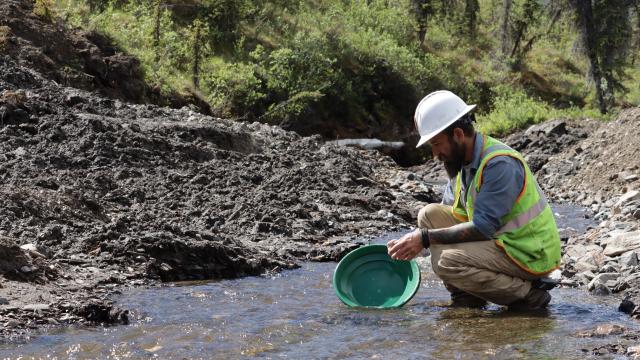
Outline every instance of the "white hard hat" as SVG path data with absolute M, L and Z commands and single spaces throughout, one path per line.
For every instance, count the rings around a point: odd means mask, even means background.
M 418 105 L 414 117 L 415 124 L 421 137 L 416 147 L 419 147 L 475 108 L 477 105 L 467 105 L 461 98 L 449 91 L 443 90 L 439 90 L 431 93 L 422 99 Z

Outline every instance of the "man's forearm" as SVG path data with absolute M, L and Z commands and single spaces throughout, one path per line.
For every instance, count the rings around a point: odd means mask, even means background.
M 446 228 L 428 230 L 428 242 L 431 244 L 450 244 L 466 242 L 481 241 L 488 240 L 478 229 L 472 222 L 467 222 L 459 224 Z

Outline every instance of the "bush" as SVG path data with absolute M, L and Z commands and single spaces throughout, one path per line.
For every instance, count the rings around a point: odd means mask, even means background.
M 201 85 L 203 90 L 212 106 L 220 111 L 224 116 L 243 115 L 249 112 L 255 113 L 259 111 L 266 96 L 263 91 L 262 81 L 255 76 L 255 65 L 240 63 L 229 63 L 218 57 L 208 59 L 204 64 Z
M 602 116 L 596 109 L 581 109 L 576 107 L 572 107 L 567 109 L 556 109 L 545 103 L 531 98 L 521 91 L 508 93 L 506 87 L 500 87 L 497 91 L 499 92 L 494 101 L 492 111 L 485 115 L 477 115 L 479 130 L 485 133 L 496 136 L 504 136 L 516 130 L 551 119 L 562 118 L 594 118 L 606 120 L 610 119 L 610 116 Z

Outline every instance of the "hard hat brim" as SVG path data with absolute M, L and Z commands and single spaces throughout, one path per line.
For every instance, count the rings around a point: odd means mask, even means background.
M 468 105 L 464 111 L 463 111 L 451 120 L 435 130 L 421 137 L 417 143 L 416 148 L 421 146 L 428 141 L 443 131 L 452 124 L 468 113 L 473 110 L 477 106 L 474 104 L 472 105 Z

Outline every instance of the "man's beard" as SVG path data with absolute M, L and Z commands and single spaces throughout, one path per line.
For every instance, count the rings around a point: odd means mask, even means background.
M 449 178 L 453 178 L 457 176 L 458 172 L 462 169 L 465 153 L 465 144 L 459 144 L 451 140 L 452 146 L 452 152 L 451 159 L 444 162 L 444 166 Z

